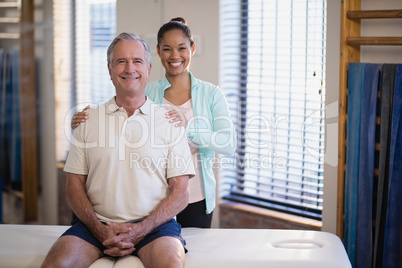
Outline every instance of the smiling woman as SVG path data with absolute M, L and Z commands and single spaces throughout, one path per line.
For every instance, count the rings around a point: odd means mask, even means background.
M 215 152 L 223 154 L 233 154 L 236 147 L 236 133 L 230 115 L 225 95 L 220 88 L 207 82 L 194 78 L 189 69 L 192 57 L 196 52 L 196 46 L 190 29 L 183 18 L 177 17 L 161 26 L 157 35 L 157 51 L 165 71 L 165 77 L 147 86 L 146 93 L 155 103 L 177 111 L 180 115 L 180 120 L 186 131 L 196 170 L 196 176 L 190 180 L 190 202 L 186 209 L 177 216 L 177 220 L 184 227 L 200 227 L 211 228 L 212 213 L 215 207 L 215 189 L 216 183 L 212 169 L 212 165 Z

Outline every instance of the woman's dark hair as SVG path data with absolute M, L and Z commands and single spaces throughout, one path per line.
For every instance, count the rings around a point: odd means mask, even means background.
M 187 25 L 187 23 L 184 18 L 180 17 L 177 17 L 172 19 L 167 23 L 166 23 L 160 27 L 160 28 L 157 35 L 157 44 L 159 48 L 160 43 L 163 38 L 165 33 L 172 30 L 176 30 L 177 29 L 182 31 L 184 35 L 188 38 L 190 42 L 190 46 L 194 45 L 194 40 L 191 31 Z

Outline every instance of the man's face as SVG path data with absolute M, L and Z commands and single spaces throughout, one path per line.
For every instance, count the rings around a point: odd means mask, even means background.
M 145 88 L 149 80 L 151 68 L 146 61 L 146 54 L 144 46 L 139 41 L 133 40 L 121 40 L 114 47 L 110 66 L 108 66 L 110 76 L 118 94 L 130 95 L 145 92 Z

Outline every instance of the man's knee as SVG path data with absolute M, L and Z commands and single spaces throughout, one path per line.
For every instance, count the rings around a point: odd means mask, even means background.
M 51 248 L 42 265 L 43 268 L 50 267 L 87 267 L 102 256 L 102 252 L 94 246 L 79 238 L 74 236 L 64 236 L 59 238 Z
M 140 258 L 143 262 L 146 267 L 169 267 L 176 268 L 184 266 L 185 256 L 185 251 L 181 241 L 176 238 L 172 237 L 160 237 L 142 248 L 141 249 L 138 254 Z
M 41 267 L 44 268 L 58 267 L 63 268 L 72 267 L 72 263 L 69 263 L 68 260 L 59 255 L 49 254 L 48 255 L 45 260 Z

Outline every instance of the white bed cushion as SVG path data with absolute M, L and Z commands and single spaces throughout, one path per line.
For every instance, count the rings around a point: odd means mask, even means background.
M 347 268 L 351 266 L 342 243 L 338 237 L 330 233 L 315 231 L 283 230 L 253 229 L 211 229 L 183 228 L 182 234 L 187 243 L 186 268 L 206 267 L 210 268 L 263 267 L 288 268 L 293 267 L 304 268 Z M 39 267 L 53 243 L 69 226 L 23 225 L 11 225 L 1 224 L 0 229 L 0 267 L 10 268 L 15 267 L 21 268 L 26 267 Z M 92 264 L 90 268 L 107 268 L 112 267 L 123 268 L 127 267 L 134 268 L 143 266 L 140 260 L 132 255 L 120 259 L 108 258 L 102 258 Z
M 48 251 L 55 241 L 67 228 L 66 226 L 27 225 L 18 225 L 0 224 L 0 267 L 8 268 L 17 267 L 21 268 L 28 267 L 40 267 Z

